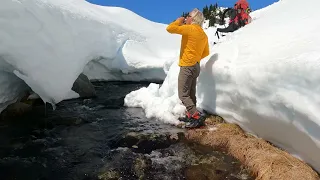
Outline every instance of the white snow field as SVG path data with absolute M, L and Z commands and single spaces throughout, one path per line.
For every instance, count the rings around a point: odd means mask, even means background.
M 201 72 L 198 80 L 197 89 L 198 107 L 220 115 L 229 122 L 237 123 L 246 131 L 271 142 L 305 161 L 320 173 L 320 44 L 320 35 L 319 31 L 320 25 L 318 8 L 320 4 L 320 0 L 310 0 L 301 2 L 300 0 L 282 0 L 252 14 L 254 21 L 246 27 L 224 37 L 222 41 L 213 47 L 211 42 L 215 41 L 214 28 L 206 29 L 211 45 L 211 54 L 201 61 Z M 177 79 L 179 71 L 177 55 L 176 62 L 172 64 L 163 85 L 153 84 L 146 88 L 142 88 L 127 95 L 125 99 L 125 105 L 132 107 L 144 107 L 147 117 L 155 117 L 168 123 L 178 124 L 177 118 L 183 114 L 185 110 L 178 98 L 177 91 Z
M 165 31 L 166 25 L 153 22 L 143 18 L 128 10 L 122 8 L 97 6 L 81 0 L 2 0 L 0 8 L 0 93 L 0 111 L 18 98 L 22 91 L 20 86 L 26 87 L 30 86 L 44 101 L 54 105 L 64 99 L 78 97 L 78 94 L 70 89 L 80 73 L 84 72 L 90 79 L 107 80 L 130 80 L 134 81 L 145 80 L 163 80 L 166 74 L 163 68 L 164 63 L 177 55 L 179 46 L 179 36 L 172 36 Z

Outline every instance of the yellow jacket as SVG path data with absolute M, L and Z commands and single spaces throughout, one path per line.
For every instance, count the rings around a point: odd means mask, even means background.
M 192 66 L 198 62 L 200 63 L 201 59 L 202 59 L 208 55 L 209 55 L 209 51 L 208 38 L 206 34 L 200 26 L 195 24 L 187 25 L 180 25 L 180 21 L 175 21 L 171 23 L 170 23 L 166 29 L 169 33 L 177 34 L 181 34 L 182 36 L 180 54 L 179 66 Z

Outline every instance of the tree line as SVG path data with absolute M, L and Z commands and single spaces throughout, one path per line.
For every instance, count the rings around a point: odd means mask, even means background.
M 223 9 L 219 7 L 217 3 L 214 4 L 206 5 L 207 6 L 203 7 L 202 12 L 206 20 L 209 20 L 209 27 L 214 26 L 216 24 L 221 24 L 221 25 L 225 24 L 225 20 L 223 20 Z M 183 17 L 187 17 L 189 13 L 187 12 L 183 12 L 182 15 Z M 228 12 L 225 16 L 225 18 L 229 17 L 229 16 Z

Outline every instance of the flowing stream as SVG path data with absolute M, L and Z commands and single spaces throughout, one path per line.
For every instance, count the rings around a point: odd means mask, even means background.
M 90 99 L 76 99 L 60 102 L 55 110 L 45 105 L 34 106 L 32 111 L 22 117 L 9 119 L 0 121 L 0 180 L 61 180 L 122 179 L 126 180 L 137 179 L 173 180 L 186 179 L 195 180 L 213 179 L 246 180 L 253 179 L 246 170 L 242 169 L 240 163 L 231 157 L 221 152 L 214 151 L 209 148 L 188 142 L 183 137 L 184 129 L 180 129 L 153 119 L 146 119 L 142 108 L 128 108 L 123 106 L 123 100 L 126 94 L 132 91 L 148 85 L 148 83 L 141 82 L 137 83 L 131 82 L 93 82 L 98 97 Z

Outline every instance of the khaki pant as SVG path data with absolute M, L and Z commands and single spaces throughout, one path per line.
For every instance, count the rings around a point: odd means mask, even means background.
M 196 65 L 190 66 L 184 66 L 180 67 L 180 70 L 178 78 L 178 95 L 183 104 L 191 115 L 195 113 L 197 111 L 196 106 L 196 86 L 197 78 L 199 75 L 200 71 L 200 67 L 199 63 L 194 64 Z

